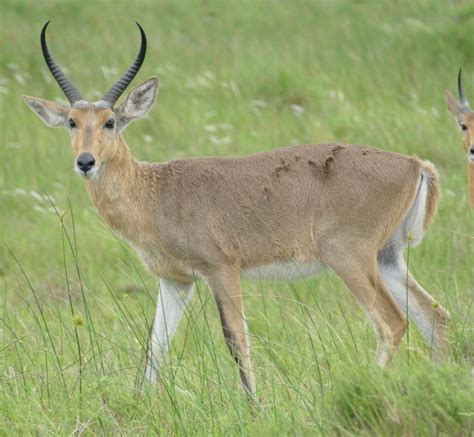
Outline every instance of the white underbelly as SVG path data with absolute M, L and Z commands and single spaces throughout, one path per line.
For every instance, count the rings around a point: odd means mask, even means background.
M 286 262 L 276 263 L 247 269 L 242 272 L 242 276 L 245 278 L 268 279 L 272 280 L 293 281 L 310 276 L 314 276 L 321 272 L 325 267 L 324 263 L 317 261 L 304 263 Z

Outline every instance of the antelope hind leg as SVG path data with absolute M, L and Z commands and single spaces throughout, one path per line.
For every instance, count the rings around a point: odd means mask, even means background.
M 355 297 L 359 304 L 373 323 L 377 337 L 377 349 L 375 359 L 376 363 L 382 367 L 389 365 L 394 351 L 399 344 L 406 330 L 407 322 L 406 318 L 399 306 L 388 291 L 380 277 L 372 256 L 360 256 L 356 258 L 345 256 L 340 251 L 339 256 L 335 256 L 329 265 L 338 274 Z

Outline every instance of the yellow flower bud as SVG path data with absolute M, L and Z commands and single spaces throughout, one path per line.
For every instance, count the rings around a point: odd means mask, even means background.
M 75 326 L 84 326 L 84 319 L 82 315 L 83 314 L 78 313 L 73 315 L 73 322 Z

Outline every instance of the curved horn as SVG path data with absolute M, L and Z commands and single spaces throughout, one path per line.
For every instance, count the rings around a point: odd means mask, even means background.
M 43 55 L 46 63 L 53 76 L 63 91 L 72 106 L 76 102 L 82 99 L 81 95 L 78 91 L 67 78 L 58 65 L 52 56 L 48 48 L 46 41 L 46 31 L 49 21 L 43 26 L 41 33 L 41 46 Z
M 143 29 L 137 21 L 136 23 L 141 33 L 141 45 L 138 53 L 133 63 L 123 75 L 110 89 L 104 96 L 102 100 L 108 102 L 112 107 L 118 99 L 131 82 L 138 72 L 145 58 L 146 51 L 147 47 L 147 42 L 145 33 Z
M 460 68 L 458 75 L 458 89 L 460 101 L 462 105 L 463 106 L 470 109 L 470 107 L 469 103 L 466 98 L 463 91 L 462 82 L 462 68 Z

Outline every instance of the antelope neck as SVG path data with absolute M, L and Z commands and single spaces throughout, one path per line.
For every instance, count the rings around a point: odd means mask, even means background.
M 143 196 L 139 184 L 140 163 L 134 159 L 125 140 L 120 136 L 118 140 L 120 142 L 117 154 L 112 160 L 102 164 L 100 175 L 97 179 L 86 181 L 86 186 L 91 198 L 101 214 L 113 228 L 120 228 L 127 225 L 127 212 L 136 208 L 137 205 Z

